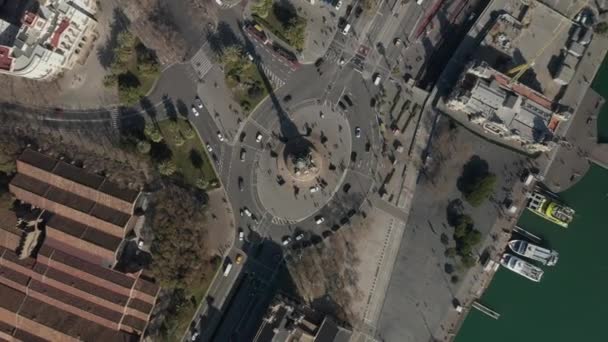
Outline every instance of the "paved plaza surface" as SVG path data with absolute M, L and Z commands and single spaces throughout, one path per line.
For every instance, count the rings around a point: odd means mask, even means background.
M 440 331 L 442 320 L 449 310 L 453 310 L 452 301 L 461 286 L 466 287 L 464 280 L 454 285 L 450 281 L 450 274 L 445 273 L 445 263 L 456 265 L 455 261 L 443 255 L 448 246 L 441 244 L 440 235 L 445 234 L 451 238 L 454 230 L 447 225 L 447 208 L 450 201 L 461 199 L 465 210 L 474 220 L 476 228 L 486 237 L 497 218 L 503 215 L 502 201 L 512 195 L 510 191 L 519 179 L 514 170 L 525 165 L 525 156 L 498 146 L 488 143 L 464 128 L 450 125 L 447 118 L 443 117 L 437 126 L 430 155 L 432 160 L 422 174 L 413 199 L 412 207 L 399 250 L 378 324 L 377 336 L 380 340 L 391 341 L 428 341 Z M 473 208 L 463 200 L 456 186 L 457 177 L 464 164 L 476 155 L 488 163 L 489 171 L 497 175 L 496 192 L 491 199 L 477 208 Z M 476 249 L 475 254 L 480 255 L 482 251 Z

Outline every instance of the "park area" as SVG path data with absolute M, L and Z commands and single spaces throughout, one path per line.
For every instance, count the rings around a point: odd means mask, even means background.
M 306 19 L 297 15 L 297 11 L 289 1 L 281 1 L 279 4 L 270 0 L 261 0 L 252 8 L 252 16 L 256 22 L 268 30 L 274 35 L 290 45 L 299 52 L 303 51 L 305 40 Z
M 117 41 L 117 45 L 114 49 L 112 63 L 110 67 L 111 73 L 104 78 L 104 86 L 109 87 L 116 87 L 118 91 L 118 95 L 121 103 L 131 105 L 136 103 L 150 91 L 154 85 L 160 73 L 160 67 L 154 52 L 146 48 L 136 36 L 126 31 L 119 34 Z
M 147 124 L 144 133 L 149 140 L 143 140 L 138 143 L 138 150 L 143 154 L 148 154 L 156 163 L 158 171 L 164 176 L 180 177 L 183 182 L 201 189 L 206 190 L 219 186 L 219 181 L 204 147 L 193 128 L 187 120 L 178 118 L 173 118 Z
M 250 61 L 241 48 L 236 44 L 225 49 L 222 55 L 222 60 L 225 72 L 225 76 L 226 84 L 233 94 L 234 99 L 238 102 L 244 112 L 250 112 L 261 100 L 265 98 L 268 92 L 258 69 L 254 63 Z

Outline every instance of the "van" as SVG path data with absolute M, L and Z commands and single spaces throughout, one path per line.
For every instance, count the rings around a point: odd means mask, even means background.
M 351 28 L 351 25 L 349 24 L 347 24 L 343 30 L 343 32 L 342 30 L 343 35 L 347 35 L 349 32 Z
M 225 268 L 223 275 L 224 277 L 228 276 L 232 268 L 232 263 L 228 263 Z
M 380 84 L 381 80 L 381 78 L 379 74 L 376 74 L 374 77 L 374 85 L 377 86 Z

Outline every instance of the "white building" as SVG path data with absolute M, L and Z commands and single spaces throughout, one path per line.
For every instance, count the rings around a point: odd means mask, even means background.
M 460 111 L 467 114 L 471 122 L 482 126 L 485 131 L 510 141 L 517 141 L 531 153 L 547 151 L 551 149 L 553 145 L 551 139 L 559 121 L 565 120 L 566 116 L 555 113 L 541 95 L 519 83 L 510 85 L 506 76 L 486 66 L 471 68 L 465 73 L 446 102 L 446 106 L 451 110 Z
M 0 72 L 11 75 L 33 79 L 51 79 L 63 71 L 72 68 L 76 62 L 86 57 L 94 39 L 95 30 L 97 23 L 94 17 L 96 10 L 96 4 L 94 0 L 39 0 L 39 7 L 36 12 L 26 11 L 22 18 L 20 27 L 0 20 Z

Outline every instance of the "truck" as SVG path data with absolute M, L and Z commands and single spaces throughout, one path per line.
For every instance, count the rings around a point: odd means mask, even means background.
M 233 265 L 230 262 L 226 264 L 225 269 L 223 275 L 224 277 L 228 276 L 231 270 Z

